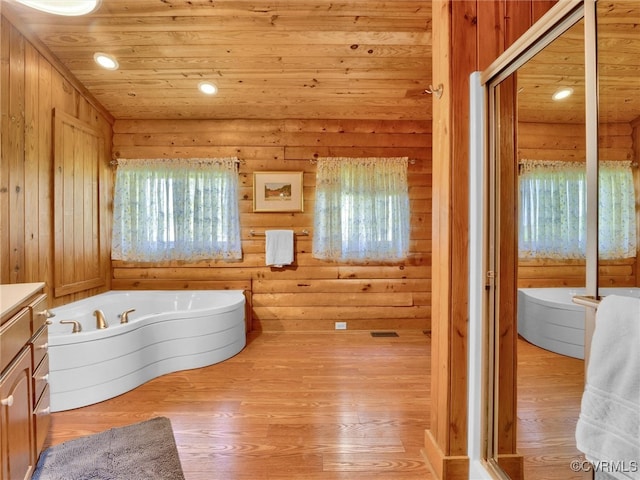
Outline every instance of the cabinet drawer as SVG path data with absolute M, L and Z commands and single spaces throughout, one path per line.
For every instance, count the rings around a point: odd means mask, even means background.
M 35 298 L 33 302 L 29 306 L 32 311 L 32 334 L 38 331 L 47 321 L 50 315 L 47 309 L 47 297 L 44 293 Z
M 31 336 L 31 319 L 30 310 L 26 308 L 22 310 L 9 321 L 0 327 L 0 372 L 3 371 L 28 342 Z
M 50 393 L 48 384 L 47 384 L 38 403 L 34 409 L 33 416 L 35 435 L 36 460 L 42 450 L 51 424 L 50 405 Z
M 43 326 L 35 335 L 32 340 L 32 345 L 33 367 L 36 369 L 48 351 L 48 326 Z
M 33 379 L 34 385 L 33 390 L 34 394 L 34 398 L 33 405 L 37 404 L 39 400 L 42 393 L 48 384 L 49 376 L 49 364 L 48 355 L 46 355 L 42 361 L 33 374 Z

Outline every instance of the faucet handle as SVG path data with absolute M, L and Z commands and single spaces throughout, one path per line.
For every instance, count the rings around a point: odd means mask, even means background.
M 120 319 L 120 323 L 128 323 L 128 317 L 129 313 L 135 312 L 135 309 L 130 309 L 123 312 L 123 313 L 119 315 Z
M 80 323 L 80 322 L 72 320 L 62 320 L 58 323 L 63 324 L 72 324 L 73 326 L 72 333 L 78 333 L 82 331 L 82 327 Z

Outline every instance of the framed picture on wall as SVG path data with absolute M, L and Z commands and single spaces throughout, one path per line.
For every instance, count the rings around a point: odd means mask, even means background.
M 253 183 L 253 212 L 303 212 L 303 171 L 260 171 L 254 172 Z

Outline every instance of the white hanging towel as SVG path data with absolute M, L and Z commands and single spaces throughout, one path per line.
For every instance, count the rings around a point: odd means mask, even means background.
M 576 429 L 576 445 L 595 466 L 610 474 L 601 477 L 621 479 L 640 479 L 638 464 L 640 460 L 640 349 L 640 299 L 610 294 L 604 298 L 598 307 L 586 377 L 586 382 L 581 404 L 581 409 Z M 595 479 L 601 478 L 597 469 Z
M 265 232 L 266 240 L 265 250 L 266 252 L 266 265 L 281 268 L 285 265 L 290 265 L 293 261 L 294 251 L 293 244 L 294 232 L 291 230 L 268 230 Z

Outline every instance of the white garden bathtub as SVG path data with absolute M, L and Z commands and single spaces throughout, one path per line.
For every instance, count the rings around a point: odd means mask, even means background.
M 240 352 L 246 344 L 245 319 L 245 298 L 242 290 L 205 291 L 201 290 L 179 291 L 112 291 L 52 309 L 55 316 L 49 328 L 49 346 L 51 411 L 61 411 L 93 404 L 122 394 L 158 376 L 175 371 L 202 367 L 223 361 Z M 95 309 L 103 312 L 109 326 L 105 329 L 96 329 Z M 72 324 L 60 324 L 64 320 L 74 320 L 82 325 L 81 333 L 72 333 Z M 128 323 L 120 324 L 120 313 L 131 309 Z
M 529 342 L 548 350 L 565 355 L 580 359 L 584 359 L 584 327 L 585 307 L 572 303 L 572 296 L 585 294 L 584 288 L 524 288 L 518 290 L 518 333 Z M 640 288 L 600 288 L 600 296 L 615 294 L 640 298 Z

